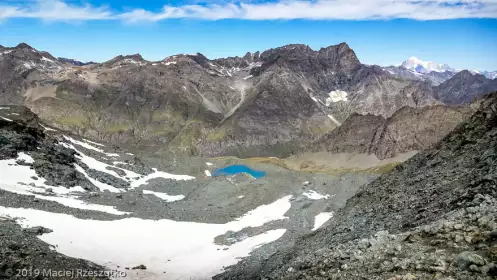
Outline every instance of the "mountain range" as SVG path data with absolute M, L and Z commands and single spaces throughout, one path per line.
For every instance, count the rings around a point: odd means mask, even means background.
M 446 64 L 439 64 L 429 61 L 423 61 L 415 57 L 411 57 L 398 66 L 394 66 L 384 67 L 385 70 L 395 75 L 398 75 L 410 79 L 415 80 L 428 81 L 434 85 L 438 85 L 451 78 L 459 72 L 464 70 L 453 68 Z M 479 74 L 484 76 L 488 79 L 492 80 L 497 78 L 497 71 L 489 71 L 467 70 L 474 75 Z
M 12 48 L 0 47 L 0 104 L 26 105 L 50 125 L 91 139 L 151 152 L 209 156 L 233 155 L 238 157 L 271 156 L 284 157 L 301 152 L 333 138 L 341 124 L 376 118 L 377 126 L 385 119 L 399 117 L 411 107 L 421 113 L 433 106 L 465 106 L 477 98 L 497 88 L 497 80 L 491 80 L 482 75 L 461 71 L 435 86 L 427 80 L 415 78 L 378 66 L 361 64 L 353 50 L 345 43 L 320 49 L 316 51 L 305 45 L 294 44 L 255 53 L 248 53 L 242 57 L 230 57 L 210 60 L 201 54 L 175 55 L 159 61 L 145 61 L 141 55 L 121 55 L 103 63 L 83 64 L 67 59 L 59 59 L 44 51 L 39 51 L 24 43 Z M 445 75 L 452 68 L 411 59 L 396 68 L 412 73 L 431 75 Z M 439 137 L 453 129 L 456 122 L 440 117 L 441 124 L 433 124 L 442 127 Z M 376 155 L 386 157 L 405 150 L 391 147 Z M 333 144 L 325 149 L 339 151 L 352 149 Z M 404 121 L 413 125 L 422 121 L 409 115 Z M 405 135 L 404 131 L 396 131 L 397 135 Z

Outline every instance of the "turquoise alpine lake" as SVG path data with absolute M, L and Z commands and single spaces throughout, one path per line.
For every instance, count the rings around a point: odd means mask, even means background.
M 214 171 L 213 176 L 224 176 L 233 175 L 241 173 L 247 173 L 254 177 L 254 178 L 258 179 L 265 176 L 267 172 L 252 169 L 245 165 L 231 165 L 226 167 L 218 169 Z

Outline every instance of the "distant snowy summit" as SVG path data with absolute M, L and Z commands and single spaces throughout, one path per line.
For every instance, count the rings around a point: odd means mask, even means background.
M 401 66 L 402 67 L 406 69 L 414 71 L 418 73 L 422 73 L 439 72 L 443 72 L 447 71 L 452 72 L 460 72 L 446 64 L 438 64 L 434 62 L 430 61 L 423 61 L 415 57 L 410 57 L 410 58 L 402 63 Z
M 448 71 L 449 72 L 456 73 L 461 71 L 464 69 L 457 69 L 453 68 L 446 64 L 439 64 L 435 62 L 429 61 L 423 61 L 415 57 L 411 57 L 404 62 L 399 66 L 406 69 L 422 74 L 427 74 L 432 72 L 436 72 L 441 73 Z M 468 70 L 473 74 L 480 74 L 485 76 L 486 78 L 493 79 L 497 78 L 497 71 L 490 71 Z
M 437 86 L 450 79 L 463 70 L 464 69 L 455 69 L 446 64 L 440 64 L 430 61 L 424 61 L 415 57 L 410 57 L 402 63 L 400 65 L 394 66 L 383 67 L 383 69 L 393 75 L 405 78 L 405 79 L 414 80 L 426 81 L 430 82 L 433 86 Z M 481 75 L 492 80 L 497 78 L 497 71 L 489 72 L 489 71 L 467 70 L 474 75 Z

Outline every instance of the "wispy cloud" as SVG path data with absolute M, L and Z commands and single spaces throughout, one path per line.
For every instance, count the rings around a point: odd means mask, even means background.
M 121 20 L 127 22 L 159 21 L 168 19 L 189 18 L 208 20 L 231 19 L 260 20 L 300 19 L 317 20 L 354 20 L 402 18 L 420 20 L 434 20 L 468 18 L 497 18 L 497 0 L 358 0 L 354 1 L 346 0 L 314 0 L 310 1 L 298 0 L 279 0 L 271 2 L 249 1 L 243 2 L 221 2 L 217 1 L 209 2 L 214 4 L 188 4 L 176 6 L 165 6 L 159 11 L 152 11 L 141 9 L 137 9 L 126 12 L 114 12 L 106 7 L 97 7 L 89 5 L 77 5 L 69 4 L 60 0 L 37 0 L 30 5 L 14 4 L 0 6 L 0 20 L 11 18 L 36 18 L 44 20 L 62 21 L 79 20 Z
M 9 5 L 0 5 L 0 20 L 11 18 L 32 18 L 51 21 L 67 21 L 106 20 L 115 19 L 114 14 L 105 7 L 94 7 L 88 4 L 86 5 L 72 5 L 59 0 L 37 0 L 39 1 L 21 3 Z

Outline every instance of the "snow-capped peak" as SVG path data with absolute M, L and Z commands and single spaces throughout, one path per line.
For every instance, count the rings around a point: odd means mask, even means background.
M 420 73 L 441 72 L 449 71 L 453 72 L 457 71 L 449 66 L 450 65 L 444 64 L 438 64 L 434 62 L 430 61 L 423 61 L 419 59 L 416 57 L 410 57 L 408 60 L 404 61 L 401 65 L 401 67 Z

